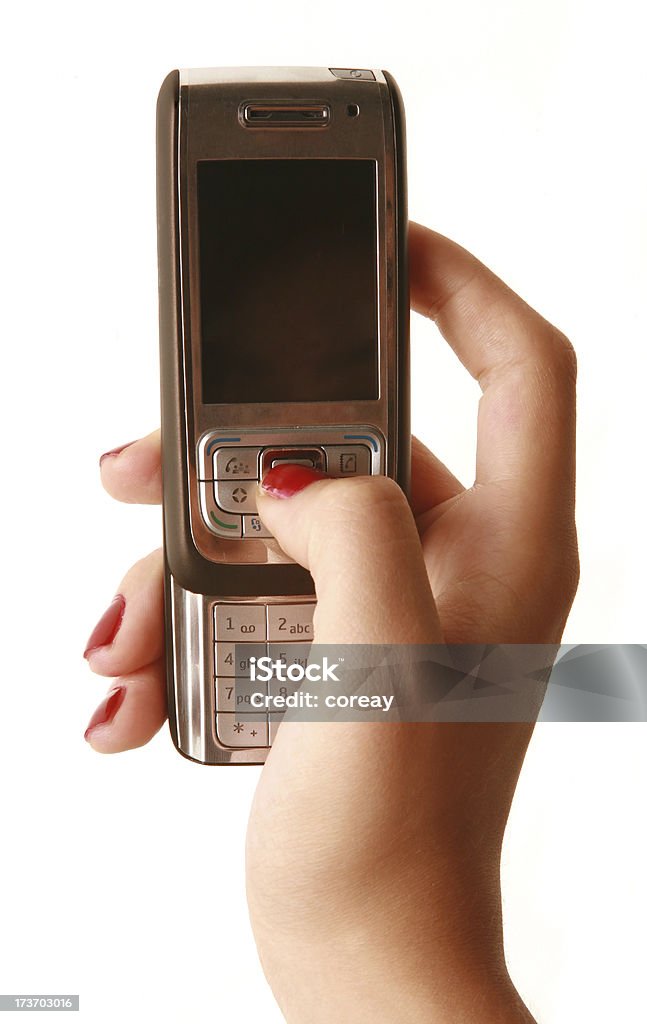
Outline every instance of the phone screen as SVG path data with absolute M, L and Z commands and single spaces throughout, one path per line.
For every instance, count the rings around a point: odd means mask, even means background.
M 202 394 L 203 404 L 218 404 L 373 400 L 379 398 L 377 284 L 376 161 L 349 159 L 202 160 L 198 164 L 198 196 Z

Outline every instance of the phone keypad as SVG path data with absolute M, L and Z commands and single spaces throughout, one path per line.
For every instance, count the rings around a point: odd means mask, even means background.
M 213 459 L 214 479 L 221 480 L 256 480 L 258 476 L 258 468 L 260 451 L 259 447 L 245 447 L 240 448 L 222 447 L 216 449 Z
M 226 481 L 215 480 L 214 485 L 214 493 L 216 505 L 221 509 L 232 514 L 250 513 L 257 514 L 256 499 L 256 480 Z
M 232 539 L 240 539 L 242 535 L 242 522 L 240 514 L 232 514 L 220 508 L 216 503 L 213 482 L 200 483 L 200 506 L 203 519 L 213 533 Z
M 270 745 L 270 719 L 274 736 L 282 715 L 253 706 L 252 699 L 253 694 L 274 695 L 285 687 L 289 693 L 295 689 L 295 684 L 251 680 L 251 658 L 269 657 L 274 661 L 280 661 L 287 665 L 307 665 L 313 638 L 312 625 L 315 601 L 275 603 L 216 603 L 213 610 L 214 652 L 215 724 L 218 741 L 224 746 L 238 748 L 266 747 Z
M 328 446 L 327 453 L 327 472 L 332 476 L 337 478 L 341 477 L 370 474 L 370 449 L 364 445 Z
M 232 642 L 259 641 L 265 642 L 267 638 L 267 623 L 266 606 L 262 604 L 241 603 L 239 604 L 216 604 L 214 612 L 214 634 L 216 643 L 223 640 Z
M 299 605 L 295 604 L 277 604 L 268 606 L 268 641 L 296 641 L 313 640 L 312 622 L 314 605 L 310 604 Z
M 203 437 L 198 447 L 198 484 L 202 517 L 211 532 L 220 537 L 237 540 L 266 539 L 272 536 L 257 515 L 256 484 L 271 467 L 285 463 L 295 463 L 323 470 L 333 477 L 348 477 L 382 472 L 382 438 L 373 428 L 341 428 L 258 432 L 249 428 L 239 429 L 237 435 L 220 433 Z M 264 442 L 260 444 L 247 444 L 247 440 Z
M 240 721 L 234 713 L 216 713 L 216 730 L 220 743 L 224 746 L 235 748 L 244 748 L 269 747 L 267 715 L 250 716 L 249 720 Z
M 262 479 L 269 470 L 279 465 L 292 464 L 303 465 L 314 469 L 326 471 L 326 457 L 322 448 L 310 448 L 302 446 L 296 447 L 284 447 L 280 448 L 268 448 L 263 451 L 261 457 L 261 469 L 260 478 Z
M 258 516 L 250 515 L 244 515 L 242 518 L 242 535 L 245 540 L 250 537 L 263 538 L 269 538 L 272 536 L 270 532 L 264 525 Z
M 249 678 L 250 672 L 250 657 L 258 658 L 266 656 L 267 652 L 266 644 L 221 641 L 215 643 L 215 671 L 216 677 L 224 677 Z

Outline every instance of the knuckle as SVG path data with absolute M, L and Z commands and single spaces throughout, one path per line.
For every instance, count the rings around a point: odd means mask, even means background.
M 375 476 L 343 480 L 335 479 L 326 487 L 322 499 L 310 521 L 308 545 L 310 562 L 330 552 L 331 538 L 343 538 L 345 544 L 378 546 L 391 543 L 394 537 L 400 539 L 411 534 L 407 527 L 407 518 L 411 519 L 411 530 L 415 532 L 413 517 L 404 494 L 395 481 L 387 477 Z
M 137 589 L 149 585 L 158 586 L 163 574 L 163 552 L 161 548 L 153 551 L 136 561 L 128 570 L 122 578 L 120 585 L 120 591 L 129 588 Z
M 563 591 L 569 609 L 574 599 L 579 586 L 580 578 L 580 561 L 577 540 L 573 539 L 570 544 L 565 553 L 566 556 L 563 561 L 562 575 L 563 583 Z
M 556 564 L 550 577 L 554 594 L 560 598 L 562 603 L 570 607 L 578 588 L 580 575 L 580 564 L 576 545 L 570 550 L 566 549 L 562 550 L 562 556 Z
M 577 358 L 575 348 L 567 336 L 557 328 L 551 325 L 545 348 L 545 356 L 548 364 L 559 376 L 566 383 L 575 383 L 577 376 Z
M 569 338 L 558 329 L 554 328 L 554 343 L 558 357 L 571 371 L 573 378 L 577 376 L 577 357 L 575 349 Z
M 542 603 L 563 623 L 568 615 L 578 590 L 580 575 L 580 564 L 576 532 L 573 526 L 558 544 L 553 542 L 549 551 L 545 551 L 541 560 L 541 564 L 536 566 L 535 579 L 540 581 L 539 591 L 542 596 Z
M 576 399 L 577 361 L 574 347 L 565 335 L 551 325 L 547 325 L 547 329 L 533 336 L 530 347 L 516 369 L 520 376 L 525 379 L 528 386 L 534 389 L 536 395 L 547 408 L 573 410 Z
M 342 507 L 350 512 L 373 513 L 377 508 L 391 510 L 394 514 L 401 515 L 409 508 L 405 495 L 397 483 L 391 478 L 384 476 L 374 476 L 370 477 L 359 477 L 348 480 L 334 480 L 334 486 L 329 489 L 329 501 L 337 507 Z

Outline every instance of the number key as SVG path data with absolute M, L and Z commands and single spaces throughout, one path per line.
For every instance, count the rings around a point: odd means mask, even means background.
M 216 689 L 216 712 L 238 712 L 243 721 L 250 715 L 255 716 L 266 712 L 265 698 L 267 693 L 267 684 L 252 681 L 248 678 L 217 677 L 215 681 Z
M 308 641 L 313 639 L 313 632 L 312 619 L 315 606 L 314 602 L 300 604 L 284 604 L 268 605 L 268 639 L 272 641 Z
M 266 656 L 267 650 L 264 643 L 255 644 L 251 643 L 230 642 L 218 641 L 215 646 L 215 675 L 220 676 L 227 676 L 250 677 L 250 657 L 258 659 Z
M 264 642 L 266 638 L 266 611 L 264 605 L 242 604 L 220 604 L 215 606 L 214 614 L 215 641 L 257 641 Z

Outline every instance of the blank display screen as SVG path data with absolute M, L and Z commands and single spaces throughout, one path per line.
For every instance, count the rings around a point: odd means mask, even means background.
M 198 166 L 198 193 L 202 374 L 202 397 L 204 404 L 342 401 L 378 398 L 376 207 L 376 163 L 371 160 L 294 160 L 199 161 Z

